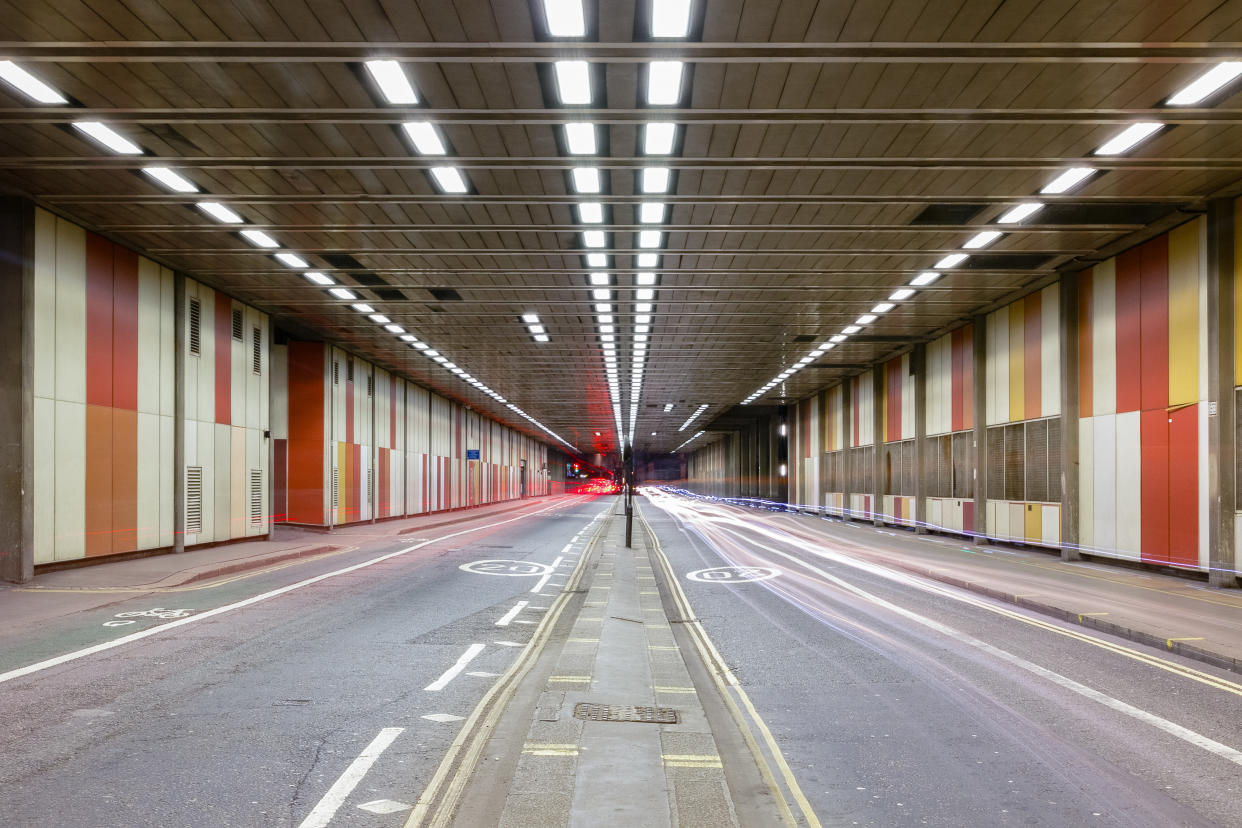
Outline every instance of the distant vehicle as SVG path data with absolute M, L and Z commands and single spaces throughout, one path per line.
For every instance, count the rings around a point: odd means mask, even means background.
M 620 486 L 610 478 L 600 477 L 592 477 L 582 484 L 578 486 L 575 492 L 582 494 L 595 494 L 599 495 L 612 494 L 617 494 L 620 490 Z

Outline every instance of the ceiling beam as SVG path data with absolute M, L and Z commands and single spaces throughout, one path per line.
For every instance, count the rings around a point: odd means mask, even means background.
M 968 204 L 989 203 L 995 206 L 1023 203 L 1037 197 L 1047 204 L 1168 204 L 1179 205 L 1201 201 L 1202 196 L 1193 194 L 1145 195 L 1126 196 L 1112 195 L 1048 195 L 979 193 L 971 195 L 927 194 L 890 194 L 840 195 L 836 194 L 750 195 L 663 195 L 660 200 L 669 204 L 726 204 L 730 205 L 783 204 L 851 205 L 858 204 Z M 484 204 L 558 204 L 573 205 L 583 200 L 582 196 L 565 194 L 488 195 L 484 194 L 442 195 L 437 193 L 415 194 L 385 194 L 365 193 L 331 194 L 290 193 L 286 194 L 239 194 L 218 197 L 231 204 L 429 204 L 466 206 Z M 201 194 L 60 194 L 39 193 L 35 197 L 50 204 L 170 204 L 191 205 L 205 196 Z M 609 194 L 596 199 L 609 204 L 639 204 L 650 200 L 651 196 Z

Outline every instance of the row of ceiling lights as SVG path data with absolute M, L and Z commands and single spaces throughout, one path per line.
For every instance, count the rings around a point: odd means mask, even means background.
M 917 288 L 931 284 L 941 277 L 942 271 L 956 267 L 969 259 L 970 253 L 959 252 L 942 257 L 930 270 L 919 273 L 907 286 L 894 291 L 886 301 L 876 304 L 872 309 L 784 370 L 741 402 L 744 406 L 761 397 L 831 349 L 896 307 L 896 303 L 914 297 Z M 1242 75 L 1242 62 L 1225 62 L 1214 67 L 1166 100 L 1164 105 L 1185 106 L 1200 103 Z M 1157 122 L 1139 122 L 1130 126 L 1092 151 L 1093 156 L 1115 156 L 1133 149 L 1162 130 L 1167 125 Z M 1093 167 L 1072 167 L 1057 175 L 1040 190 L 1041 194 L 1063 194 L 1081 185 L 1099 171 Z M 1041 210 L 1045 204 L 1039 201 L 1029 201 L 1014 206 L 996 219 L 998 224 L 1007 225 L 1017 224 Z M 977 233 L 962 245 L 962 250 L 970 251 L 987 248 L 1005 235 L 1001 230 L 989 230 Z
M 311 270 L 308 262 L 295 252 L 284 250 L 277 240 L 262 230 L 241 227 L 237 233 L 253 247 L 272 252 L 272 257 L 289 268 L 297 270 L 311 283 L 325 288 L 333 298 L 352 303 L 352 308 L 386 331 L 434 361 L 451 374 L 501 404 L 569 448 L 578 450 L 546 426 L 422 341 L 367 303 L 359 302 L 357 294 L 348 288 L 336 285 L 333 278 L 317 270 Z M 397 61 L 373 60 L 365 65 L 387 100 L 394 104 L 418 104 L 418 98 Z M 69 104 L 65 96 L 12 61 L 4 60 L 0 62 L 0 78 L 36 102 L 47 104 Z M 70 122 L 73 127 L 109 150 L 122 155 L 142 155 L 146 153 L 138 144 L 101 122 Z M 446 155 L 446 148 L 435 126 L 425 122 L 407 122 L 403 127 L 417 150 L 426 155 Z M 187 194 L 202 192 L 197 185 L 172 169 L 160 166 L 141 167 L 143 173 L 172 192 Z M 437 186 L 445 193 L 463 193 L 469 190 L 460 171 L 453 166 L 432 167 L 429 172 Z M 230 207 L 217 201 L 203 200 L 195 203 L 199 210 L 224 225 L 244 225 L 246 220 Z

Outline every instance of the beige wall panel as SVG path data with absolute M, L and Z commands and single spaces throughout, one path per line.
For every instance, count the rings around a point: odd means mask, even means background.
M 287 346 L 277 345 L 271 348 L 270 369 L 268 377 L 270 392 L 270 426 L 273 439 L 288 439 L 288 388 L 287 365 Z
M 32 367 L 33 393 L 35 397 L 51 398 L 55 396 L 56 370 L 56 218 L 49 213 L 36 207 L 34 228 L 33 325 L 32 338 L 34 363 Z
M 232 485 L 231 473 L 232 445 L 231 434 L 232 428 L 224 424 L 213 424 L 211 428 L 212 434 L 212 463 L 213 509 L 211 515 L 211 524 L 213 528 L 213 540 L 221 541 L 229 539 L 231 535 Z
M 33 401 L 33 443 L 32 447 L 33 463 L 33 552 L 35 564 L 47 563 L 55 560 L 56 533 L 55 520 L 56 492 L 56 448 L 55 429 L 56 425 L 55 402 L 45 397 L 36 396 Z
M 229 538 L 241 537 L 246 534 L 247 500 L 248 489 L 247 484 L 246 429 L 238 426 L 230 426 L 228 431 L 229 449 L 229 509 L 228 516 Z
M 159 414 L 170 418 L 175 415 L 175 364 L 176 352 L 175 275 L 171 269 L 160 267 L 161 332 L 158 352 L 160 357 L 159 377 L 160 391 Z
M 215 516 L 216 492 L 215 479 L 217 465 L 215 455 L 215 424 L 196 421 L 193 425 L 195 445 L 195 464 L 202 468 L 202 533 L 195 537 L 195 542 L 210 542 L 216 539 L 215 526 Z M 187 435 L 192 424 L 186 423 Z
M 58 400 L 85 403 L 85 346 L 86 328 L 85 305 L 85 230 L 75 225 L 57 218 L 56 225 L 56 246 L 55 395 Z
M 163 458 L 160 454 L 160 418 L 158 414 L 140 411 L 137 415 L 137 463 L 136 494 L 137 503 L 136 516 L 136 537 L 137 549 L 151 549 L 159 546 L 160 528 L 160 470 L 165 463 L 171 464 L 172 457 Z
M 173 461 L 175 441 L 175 421 L 173 417 L 160 415 L 159 420 L 160 457 L 165 459 L 161 464 L 158 475 L 159 483 L 159 514 L 160 518 L 159 545 L 165 547 L 173 545 L 174 539 L 174 479 L 179 470 L 175 469 Z
M 57 400 L 55 404 L 55 523 L 55 560 L 77 559 L 84 556 L 85 472 L 85 407 L 83 403 Z
M 161 355 L 160 351 L 162 334 L 162 292 L 159 266 L 145 257 L 138 257 L 138 297 L 137 410 L 142 413 L 157 414 L 160 409 L 161 385 Z M 139 540 L 139 548 L 145 548 Z M 144 433 L 140 427 L 140 438 Z

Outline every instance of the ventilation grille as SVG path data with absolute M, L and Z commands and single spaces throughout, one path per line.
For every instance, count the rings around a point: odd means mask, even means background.
M 189 353 L 197 357 L 201 352 L 201 304 L 199 299 L 192 297 L 189 301 Z
M 263 523 L 262 494 L 262 470 L 252 469 L 249 472 L 249 522 L 251 527 L 261 527 Z
M 346 363 L 347 370 L 346 373 L 346 381 L 350 383 L 354 382 L 354 362 L 352 359 L 348 359 Z
M 374 504 L 374 490 L 373 469 L 368 467 L 367 472 L 367 491 L 368 503 Z
M 252 370 L 255 375 L 261 375 L 262 359 L 262 336 L 260 327 L 253 327 L 252 332 Z
M 339 467 L 332 467 L 331 494 L 331 506 L 334 510 L 338 508 L 339 504 Z
M 185 506 L 185 532 L 188 536 L 202 533 L 202 467 L 193 466 L 186 469 Z
M 333 385 L 339 385 L 339 362 L 334 359 L 333 364 L 332 377 Z
M 367 375 L 367 396 L 369 397 L 373 396 L 374 390 L 374 380 L 373 375 Z
M 232 338 L 237 341 L 243 341 L 243 312 L 239 309 L 232 310 L 231 321 Z

